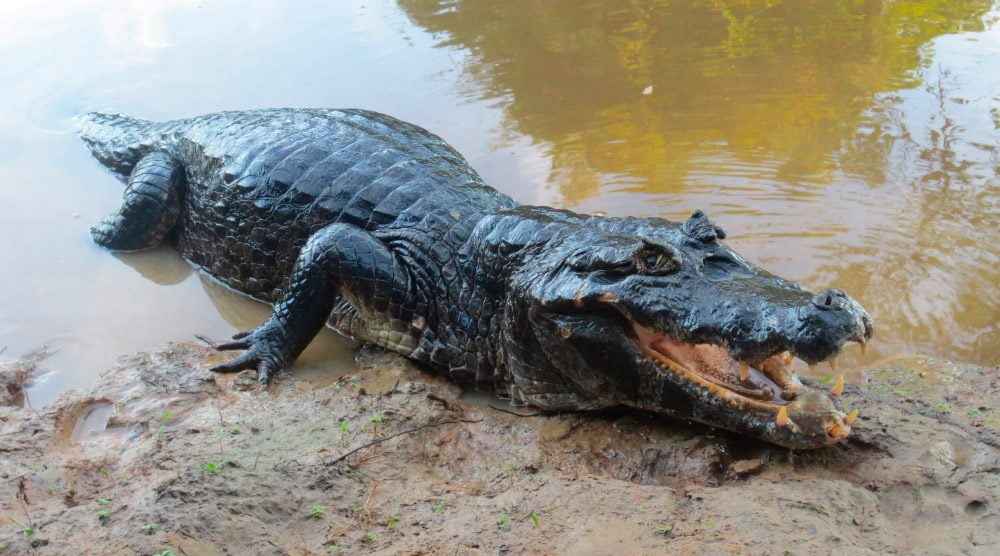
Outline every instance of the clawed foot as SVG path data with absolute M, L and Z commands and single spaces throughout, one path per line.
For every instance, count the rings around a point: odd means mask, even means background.
M 256 329 L 242 332 L 233 336 L 233 341 L 219 344 L 214 346 L 218 351 L 239 350 L 246 350 L 243 354 L 227 362 L 209 369 L 214 372 L 235 372 L 248 369 L 256 369 L 258 373 L 258 383 L 263 387 L 267 386 L 272 376 L 288 366 L 292 358 L 285 346 L 287 342 L 279 327 L 273 325 L 268 321 Z

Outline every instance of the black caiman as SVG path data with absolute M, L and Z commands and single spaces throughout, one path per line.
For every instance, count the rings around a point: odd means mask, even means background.
M 721 242 L 726 234 L 698 210 L 683 224 L 659 218 L 607 217 L 520 204 L 488 186 L 459 153 L 431 132 L 383 114 L 357 109 L 270 109 L 218 113 L 160 124 L 120 115 L 93 113 L 82 117 L 82 137 L 96 158 L 127 183 L 121 207 L 90 230 L 96 244 L 125 252 L 172 243 L 186 259 L 225 285 L 275 306 L 265 323 L 217 347 L 244 353 L 212 370 L 226 372 L 256 368 L 261 385 L 295 360 L 325 324 L 356 339 L 398 352 L 458 380 L 492 384 L 501 396 L 545 410 L 586 410 L 627 406 L 724 428 L 792 448 L 815 448 L 847 437 L 856 415 L 843 413 L 836 401 L 843 379 L 829 392 L 803 385 L 790 369 L 794 356 L 810 364 L 834 359 L 847 341 L 867 343 L 875 328 L 867 312 L 842 290 L 828 289 L 816 294 L 753 265 Z

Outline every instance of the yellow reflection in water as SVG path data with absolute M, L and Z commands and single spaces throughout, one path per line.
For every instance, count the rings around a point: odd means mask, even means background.
M 730 232 L 732 244 L 770 269 L 815 287 L 840 286 L 859 298 L 879 320 L 881 351 L 919 351 L 989 363 L 1000 363 L 1000 259 L 998 246 L 997 115 L 1000 62 L 997 17 L 986 0 L 854 1 L 708 0 L 399 0 L 411 20 L 434 34 L 440 47 L 470 53 L 465 69 L 468 96 L 495 99 L 504 107 L 508 135 L 525 134 L 545 145 L 553 167 L 543 180 L 567 208 L 616 214 L 662 214 L 681 218 L 693 208 L 704 208 Z

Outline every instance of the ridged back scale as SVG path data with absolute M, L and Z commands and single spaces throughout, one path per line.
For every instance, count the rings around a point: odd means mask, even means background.
M 139 153 L 155 149 L 167 151 L 186 167 L 187 183 L 181 221 L 175 242 L 183 256 L 226 284 L 266 301 L 276 300 L 302 246 L 315 231 L 334 222 L 348 223 L 388 238 L 395 236 L 449 251 L 459 248 L 482 215 L 516 206 L 513 200 L 487 187 L 461 155 L 436 136 L 419 127 L 382 114 L 352 109 L 278 109 L 221 113 L 159 124 L 150 123 L 152 133 L 140 140 Z M 436 266 L 446 264 L 453 253 L 438 253 Z

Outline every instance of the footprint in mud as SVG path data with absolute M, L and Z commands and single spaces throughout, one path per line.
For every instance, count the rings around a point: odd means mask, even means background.
M 96 401 L 82 407 L 75 418 L 72 430 L 67 438 L 63 437 L 67 444 L 74 445 L 89 444 L 105 440 L 111 437 L 118 437 L 124 433 L 124 427 L 108 427 L 109 422 L 116 411 L 114 404 L 107 401 Z

